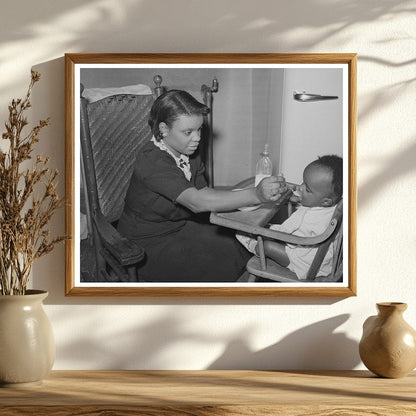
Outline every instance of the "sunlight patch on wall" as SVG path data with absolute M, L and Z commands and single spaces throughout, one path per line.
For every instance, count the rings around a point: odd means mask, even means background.
M 276 22 L 275 21 L 267 18 L 258 18 L 260 19 L 256 19 L 250 22 L 246 25 L 241 28 L 241 30 L 254 30 L 264 28 L 269 26 Z
M 133 5 L 137 8 L 144 1 L 126 0 L 122 2 L 115 2 L 111 0 L 97 0 L 86 2 L 81 6 L 67 11 L 43 23 L 35 22 L 25 28 L 23 35 L 8 43 L 0 43 L 0 54 L 2 61 L 0 68 L 0 95 L 4 100 L 5 91 L 22 90 L 30 77 L 30 68 L 37 64 L 60 57 L 66 52 L 83 52 L 82 48 L 89 33 L 105 31 L 109 28 L 121 26 L 127 19 L 129 8 Z

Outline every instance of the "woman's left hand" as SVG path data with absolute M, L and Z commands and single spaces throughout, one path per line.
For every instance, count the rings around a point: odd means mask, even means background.
M 256 186 L 256 191 L 257 195 L 261 202 L 276 201 L 281 195 L 280 190 L 281 192 L 281 184 L 276 177 L 272 176 L 271 177 L 265 178 Z

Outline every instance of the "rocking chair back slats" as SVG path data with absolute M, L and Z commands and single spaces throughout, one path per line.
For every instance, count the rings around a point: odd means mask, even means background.
M 91 149 L 94 166 L 98 201 L 100 209 L 105 218 L 110 222 L 116 221 L 120 216 L 124 207 L 124 202 L 128 186 L 130 181 L 134 163 L 137 155 L 143 145 L 150 140 L 152 134 L 147 122 L 153 97 L 152 95 L 117 95 L 89 104 L 87 108 L 90 125 L 90 131 Z
M 123 94 L 110 96 L 94 102 L 88 102 L 85 98 L 81 97 L 80 137 L 85 198 L 88 206 L 86 210 L 88 227 L 89 241 L 95 254 L 95 265 L 81 265 L 82 270 L 94 281 L 137 281 L 139 277 L 137 271 L 138 265 L 144 256 L 144 250 L 133 241 L 129 241 L 119 234 L 112 224 L 120 218 L 124 207 L 124 202 L 134 167 L 135 159 L 143 145 L 150 140 L 152 134 L 148 122 L 149 111 L 155 98 L 152 94 L 144 95 Z M 84 244 L 85 249 L 89 246 Z

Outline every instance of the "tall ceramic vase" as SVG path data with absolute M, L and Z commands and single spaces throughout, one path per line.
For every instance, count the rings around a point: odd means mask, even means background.
M 48 374 L 52 368 L 55 358 L 55 346 L 51 324 L 43 308 L 42 301 L 47 297 L 48 293 L 44 291 L 28 290 L 25 295 L 0 295 L 0 386 L 5 387 L 23 386 L 39 384 Z
M 400 378 L 405 376 L 411 372 L 416 366 L 416 331 L 403 319 L 403 313 L 407 308 L 407 304 L 403 303 L 377 303 L 378 315 L 369 317 L 364 323 L 363 328 L 363 334 L 359 346 L 360 357 L 367 368 L 377 375 L 390 378 Z

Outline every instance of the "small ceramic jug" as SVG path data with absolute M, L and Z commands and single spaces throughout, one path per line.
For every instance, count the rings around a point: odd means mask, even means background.
M 377 375 L 390 378 L 400 378 L 405 376 L 411 372 L 416 366 L 416 332 L 403 318 L 403 313 L 407 308 L 407 304 L 403 303 L 377 303 L 378 315 L 369 317 L 363 324 L 363 334 L 359 346 L 360 357 L 367 368 Z
M 29 386 L 41 383 L 51 370 L 55 359 L 55 346 L 51 323 L 44 310 L 42 302 L 48 295 L 47 291 L 33 290 L 28 290 L 25 295 L 0 295 L 0 387 L 6 387 Z

